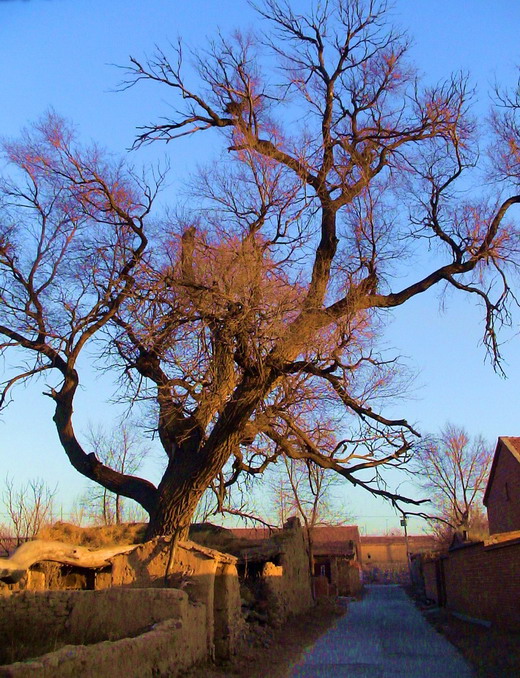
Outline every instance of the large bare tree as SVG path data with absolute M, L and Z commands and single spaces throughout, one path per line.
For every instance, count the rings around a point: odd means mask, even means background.
M 14 344 L 40 356 L 33 370 L 56 369 L 64 376 L 63 387 L 50 393 L 57 403 L 55 419 L 62 444 L 76 468 L 109 489 L 137 500 L 150 514 L 149 536 L 165 532 L 184 533 L 203 492 L 212 484 L 221 495 L 245 474 L 259 474 L 281 454 L 330 470 L 395 502 L 407 500 L 377 483 L 380 468 L 407 461 L 417 433 L 405 418 L 384 415 L 382 407 L 391 391 L 396 365 L 377 353 L 378 328 L 393 310 L 435 286 L 448 286 L 480 301 L 484 311 L 484 340 L 496 362 L 500 358 L 495 326 L 505 319 L 511 295 L 507 276 L 517 254 L 517 230 L 508 213 L 519 202 L 517 166 L 505 161 L 519 147 L 513 102 L 494 117 L 494 195 L 488 200 L 469 201 L 466 177 L 477 161 L 476 128 L 468 113 L 471 97 L 464 77 L 454 76 L 436 86 L 422 87 L 408 61 L 408 42 L 387 23 L 385 2 L 334 0 L 302 16 L 284 2 L 266 1 L 257 9 L 267 28 L 263 36 L 237 34 L 228 40 L 220 37 L 192 56 L 195 68 L 185 68 L 182 46 L 169 55 L 159 50 L 149 62 L 132 59 L 125 85 L 154 84 L 171 94 L 174 113 L 141 128 L 135 146 L 201 133 L 218 135 L 227 153 L 199 174 L 188 207 L 173 216 L 151 255 L 143 257 L 150 194 L 134 188 L 122 197 L 113 180 L 103 180 L 98 170 L 58 172 L 55 179 L 72 186 L 74 199 L 86 180 L 97 200 L 80 199 L 81 211 L 113 235 L 99 244 L 101 268 L 91 256 L 80 306 L 66 298 L 59 311 L 77 331 L 53 330 L 60 347 L 50 349 L 49 327 L 42 324 L 39 296 L 65 281 L 51 265 L 42 282 L 35 282 L 31 264 L 20 270 L 11 254 L 11 236 L 3 229 L 2 275 L 16 280 L 17 298 L 4 291 L 0 325 L 8 349 Z M 151 401 L 156 407 L 155 427 L 166 455 L 166 470 L 158 486 L 111 471 L 81 447 L 72 429 L 72 403 L 78 380 L 73 363 L 84 342 L 105 329 L 104 355 L 120 368 L 131 398 Z M 336 422 L 336 435 L 316 440 L 311 433 L 325 410 Z M 46 219 L 31 188 L 28 201 L 42 223 Z M 46 263 L 46 246 L 36 245 L 36 261 Z M 76 286 L 80 276 L 68 267 Z M 94 253 L 87 238 L 86 253 Z
M 448 423 L 438 437 L 429 440 L 418 449 L 414 461 L 414 468 L 423 488 L 430 497 L 434 511 L 433 517 L 439 519 L 433 522 L 434 531 L 445 541 L 455 532 L 465 533 L 467 536 L 474 532 L 481 533 L 485 522 L 483 514 L 482 499 L 488 479 L 493 455 L 493 448 L 480 436 L 471 438 L 465 429 Z

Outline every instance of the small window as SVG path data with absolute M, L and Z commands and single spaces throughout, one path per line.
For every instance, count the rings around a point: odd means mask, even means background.
M 371 555 L 369 553 L 367 556 L 368 559 L 371 559 Z
M 506 501 L 510 501 L 510 496 L 508 484 L 509 483 L 505 482 L 505 491 Z

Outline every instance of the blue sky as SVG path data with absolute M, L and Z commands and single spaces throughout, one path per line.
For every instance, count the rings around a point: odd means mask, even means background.
M 152 53 L 155 45 L 166 46 L 181 36 L 191 47 L 200 47 L 218 26 L 224 33 L 236 27 L 243 29 L 259 25 L 255 15 L 244 0 L 193 0 L 189 4 L 166 0 L 0 0 L 0 136 L 11 137 L 50 107 L 74 122 L 84 140 L 93 139 L 118 154 L 130 147 L 136 127 L 168 112 L 167 92 L 149 86 L 116 93 L 122 74 L 113 64 L 126 65 L 130 54 L 140 58 Z M 426 430 L 435 431 L 448 419 L 494 442 L 499 435 L 520 435 L 517 393 L 520 380 L 520 345 L 517 314 L 503 350 L 508 380 L 501 379 L 484 360 L 478 312 L 464 298 L 451 295 L 444 313 L 439 312 L 439 301 L 434 291 L 398 310 L 386 334 L 386 341 L 408 359 L 417 376 L 412 393 L 397 409 Z M 427 81 L 435 82 L 459 68 L 469 72 L 477 88 L 475 111 L 485 117 L 489 102 L 488 92 L 495 79 L 510 87 L 515 81 L 515 65 L 520 63 L 518 39 L 520 3 L 513 0 L 448 0 L 399 0 L 394 3 L 394 19 L 415 40 L 410 54 Z M 44 383 L 16 392 L 16 400 L 0 421 L 0 479 L 8 473 L 20 481 L 39 475 L 52 484 L 57 480 L 66 508 L 86 483 L 69 465 L 52 428 L 52 402 L 41 395 Z M 167 152 L 172 165 L 172 181 L 164 200 L 172 201 L 188 170 L 210 158 L 218 150 L 216 136 L 204 135 L 164 147 L 157 145 L 131 155 L 137 165 L 160 159 Z M 89 373 L 76 409 L 76 427 L 81 431 L 89 420 L 109 422 L 111 410 L 105 403 L 110 396 L 110 386 Z M 372 531 L 398 526 L 393 512 L 383 504 L 346 487 L 345 496 L 360 525 Z M 160 469 L 154 458 L 148 464 L 149 475 L 156 480 Z

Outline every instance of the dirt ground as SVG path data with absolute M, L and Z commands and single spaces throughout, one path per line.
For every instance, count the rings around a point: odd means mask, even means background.
M 290 669 L 298 660 L 306 647 L 310 646 L 347 611 L 347 607 L 331 602 L 321 602 L 307 613 L 293 617 L 281 628 L 274 630 L 266 626 L 255 628 L 237 656 L 232 661 L 220 666 L 202 666 L 192 669 L 185 678 L 267 678 L 287 678 Z
M 450 641 L 463 655 L 472 666 L 478 678 L 518 678 L 520 674 L 520 632 L 510 632 L 492 627 L 487 628 L 478 624 L 462 620 L 441 609 L 429 612 L 425 615 L 432 625 Z
M 425 605 L 416 599 L 416 603 L 422 611 L 426 619 L 457 648 L 473 668 L 478 678 L 518 678 L 520 674 L 520 632 L 507 631 L 493 627 L 489 628 L 479 624 L 463 620 L 449 613 L 446 609 Z M 412 592 L 406 591 L 413 597 Z

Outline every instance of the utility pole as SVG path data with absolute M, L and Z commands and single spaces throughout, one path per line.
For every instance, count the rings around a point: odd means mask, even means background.
M 403 513 L 403 516 L 400 522 L 401 525 L 404 529 L 405 542 L 406 552 L 406 556 L 407 562 L 410 581 L 410 584 L 412 584 L 412 576 L 410 559 L 409 546 L 408 536 L 407 529 L 407 519 L 406 514 Z

